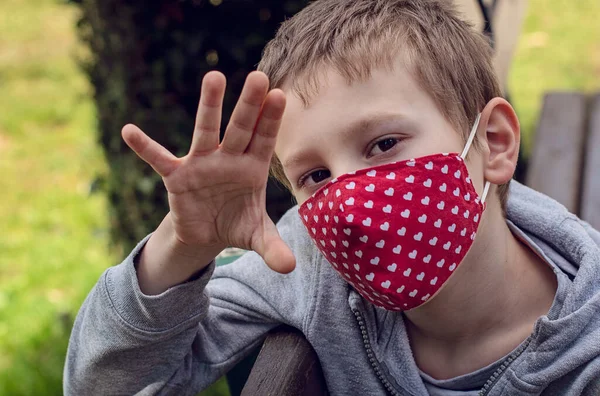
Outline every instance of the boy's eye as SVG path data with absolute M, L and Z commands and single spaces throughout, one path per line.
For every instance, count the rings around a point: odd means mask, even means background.
M 393 148 L 399 141 L 397 138 L 385 138 L 375 143 L 369 154 L 369 156 L 371 156 L 379 154 L 383 152 L 385 152 Z
M 320 169 L 313 172 L 309 174 L 302 178 L 301 179 L 298 184 L 301 186 L 315 184 L 317 184 L 330 177 L 331 175 L 329 171 L 324 169 Z

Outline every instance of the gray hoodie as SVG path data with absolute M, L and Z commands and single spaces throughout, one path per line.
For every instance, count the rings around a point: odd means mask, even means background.
M 412 355 L 402 313 L 388 312 L 370 305 L 345 282 L 324 259 L 309 238 L 294 207 L 278 223 L 279 232 L 297 256 L 297 268 L 286 276 L 271 271 L 254 252 L 248 253 L 234 263 L 215 269 L 212 263 L 198 280 L 174 287 L 158 296 L 145 296 L 140 292 L 133 262 L 146 240 L 142 241 L 122 264 L 108 269 L 92 290 L 81 308 L 72 331 L 64 374 L 65 395 L 159 394 L 164 395 L 193 395 L 216 380 L 260 344 L 269 330 L 283 322 L 301 330 L 318 354 L 331 395 L 428 395 L 427 390 Z M 561 204 L 514 181 L 508 205 L 508 221 L 541 249 L 556 266 L 555 273 L 568 281 L 560 283 L 552 310 L 537 320 L 532 334 L 486 383 L 484 395 L 600 395 L 600 233 L 568 212 Z

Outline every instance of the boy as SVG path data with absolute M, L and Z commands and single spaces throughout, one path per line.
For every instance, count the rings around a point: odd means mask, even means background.
M 163 177 L 172 210 L 153 234 L 141 242 L 122 264 L 106 271 L 81 308 L 72 334 L 65 371 L 65 394 L 193 394 L 209 385 L 257 346 L 271 328 L 283 322 L 301 329 L 318 354 L 330 393 L 358 395 L 591 395 L 600 394 L 600 234 L 552 200 L 511 180 L 519 148 L 519 123 L 511 106 L 503 99 L 491 65 L 489 48 L 483 38 L 464 24 L 446 2 L 430 0 L 318 0 L 284 24 L 265 51 L 259 70 L 249 75 L 222 142 L 217 141 L 225 79 L 215 71 L 204 78 L 193 141 L 188 156 L 178 159 L 134 126 L 125 126 L 122 135 L 131 148 Z M 270 164 L 272 172 L 292 190 L 300 206 L 288 212 L 275 228 L 265 212 L 265 185 Z M 233 264 L 215 269 L 213 258 L 227 245 L 253 250 Z

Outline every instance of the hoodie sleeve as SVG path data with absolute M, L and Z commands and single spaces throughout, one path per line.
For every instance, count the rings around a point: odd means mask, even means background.
M 284 216 L 278 225 L 281 236 L 289 244 L 297 259 L 297 267 L 291 274 L 283 275 L 271 271 L 257 254 L 249 252 L 233 263 L 215 269 L 214 262 L 209 265 L 198 279 L 172 288 L 157 296 L 146 296 L 140 291 L 134 266 L 134 260 L 149 237 L 145 238 L 120 265 L 107 269 L 84 302 L 78 314 L 71 334 L 64 373 L 64 395 L 138 394 L 145 395 L 194 395 L 218 379 L 262 342 L 267 332 L 277 325 L 284 323 L 305 331 L 312 309 L 315 282 L 310 278 L 316 273 L 309 268 L 316 250 L 312 249 L 294 209 Z
M 599 231 L 592 227 L 592 225 L 587 222 L 582 220 L 581 222 L 583 225 L 587 232 L 597 245 L 600 247 L 600 231 Z

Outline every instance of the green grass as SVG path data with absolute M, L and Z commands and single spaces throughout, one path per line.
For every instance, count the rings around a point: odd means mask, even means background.
M 95 177 L 107 170 L 100 148 L 96 143 L 95 116 L 90 87 L 74 60 L 74 53 L 78 50 L 74 27 L 77 9 L 53 0 L 1 0 L 0 5 L 0 176 L 0 217 L 2 226 L 0 236 L 0 395 L 60 395 L 64 357 L 71 321 L 83 299 L 105 268 L 121 261 L 108 250 L 106 199 L 101 195 L 90 194 L 90 186 Z M 595 18 L 600 14 L 600 3 L 596 0 L 530 0 L 530 10 L 516 56 L 510 79 L 510 93 L 521 119 L 527 145 L 538 116 L 542 94 L 550 89 L 600 90 L 600 25 Z
M 95 115 L 90 86 L 74 60 L 74 54 L 78 49 L 74 27 L 77 16 L 77 8 L 53 0 L 1 0 L 0 5 L 0 174 L 0 216 L 2 227 L 0 237 L 0 395 L 62 395 L 62 370 L 72 320 L 83 300 L 104 269 L 119 262 L 121 257 L 114 257 L 108 249 L 107 220 L 107 203 L 104 196 L 90 193 L 92 181 L 107 168 L 96 140 Z M 214 391 L 206 394 L 225 395 L 227 387 L 221 382 Z
M 102 196 L 89 194 L 90 182 L 106 168 L 95 140 L 93 103 L 90 99 L 90 87 L 72 59 L 76 41 L 73 30 L 75 15 L 73 8 L 48 1 L 23 1 L 3 0 L 0 4 L 0 140 L 0 215 L 3 224 L 0 239 L 0 388 L 1 395 L 27 395 L 60 394 L 63 360 L 72 318 L 86 293 L 104 269 L 116 260 L 107 251 L 106 202 Z

